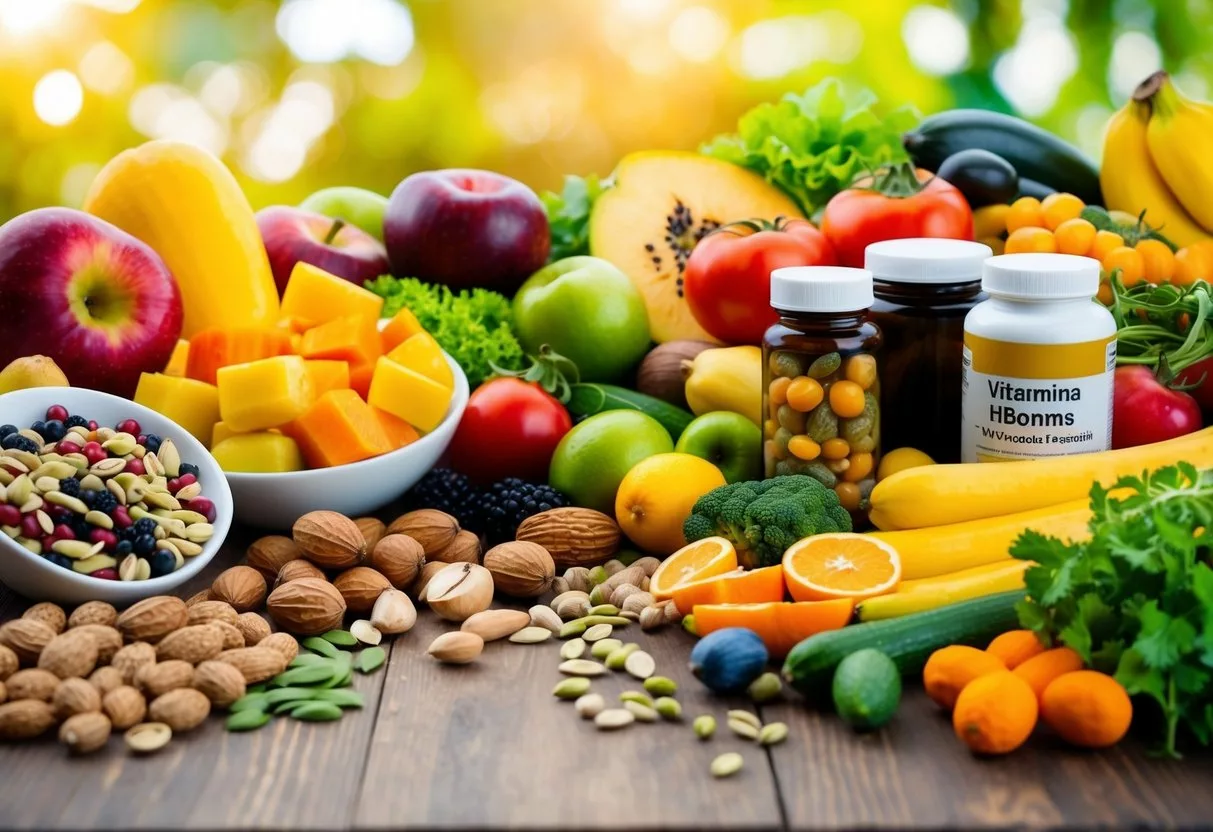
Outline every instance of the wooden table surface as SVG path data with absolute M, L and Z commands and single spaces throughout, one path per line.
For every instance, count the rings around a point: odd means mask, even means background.
M 875 734 L 855 735 L 831 715 L 812 711 L 793 698 L 760 708 L 763 721 L 785 721 L 791 729 L 787 742 L 767 750 L 732 735 L 724 726 L 725 710 L 751 703 L 712 696 L 690 676 L 686 665 L 692 639 L 676 627 L 645 635 L 634 625 L 624 634 L 654 655 L 660 673 L 678 680 L 684 723 L 637 724 L 619 732 L 601 733 L 550 694 L 560 677 L 556 642 L 530 646 L 491 643 L 477 663 L 462 668 L 439 665 L 424 653 L 431 639 L 452 626 L 423 611 L 415 629 L 393 642 L 386 668 L 355 680 L 368 705 L 333 723 L 303 723 L 280 717 L 252 734 L 227 734 L 217 717 L 150 757 L 131 757 L 117 736 L 97 754 L 73 759 L 51 738 L 23 744 L 0 744 L 0 830 L 229 829 L 303 830 L 386 829 L 689 830 L 908 827 L 1213 827 L 1213 754 L 1194 755 L 1180 762 L 1154 760 L 1133 741 L 1099 754 L 1068 749 L 1041 735 L 1006 759 L 976 760 L 953 737 L 948 720 L 913 686 L 893 723 Z M 241 557 L 253 534 L 237 530 L 202 578 L 185 589 L 192 593 Z M 741 751 L 746 767 L 732 779 L 714 780 L 707 771 L 711 758 L 726 751 Z M 696 741 L 688 724 L 699 713 L 714 713 L 721 726 L 711 742 Z M 0 622 L 18 615 L 27 603 L 0 586 Z M 636 681 L 614 673 L 593 685 L 610 699 Z

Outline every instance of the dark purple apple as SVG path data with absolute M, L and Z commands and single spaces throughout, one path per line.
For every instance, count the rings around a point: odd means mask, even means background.
M 271 206 L 258 211 L 256 218 L 280 296 L 284 291 L 295 264 L 302 261 L 361 286 L 364 282 L 389 273 L 388 256 L 382 243 L 358 227 L 320 214 L 289 206 Z
M 176 345 L 183 324 L 183 307 L 178 285 L 160 256 L 144 243 L 100 218 L 69 208 L 44 208 L 22 214 L 0 227 L 0 321 L 4 322 L 0 344 L 0 367 L 21 356 L 41 354 L 54 359 L 73 386 L 95 389 L 130 398 L 134 393 L 141 373 L 163 371 Z
M 530 188 L 514 179 L 490 171 L 453 169 L 416 173 L 403 180 L 392 193 L 384 220 L 384 236 L 393 274 L 446 285 L 454 289 L 484 287 L 510 294 L 545 263 L 551 246 L 547 215 L 539 198 Z

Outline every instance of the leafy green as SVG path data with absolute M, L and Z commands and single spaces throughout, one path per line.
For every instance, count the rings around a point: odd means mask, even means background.
M 1013 557 L 1036 562 L 1024 574 L 1029 599 L 1020 604 L 1020 623 L 1075 650 L 1093 667 L 1113 674 L 1131 695 L 1152 699 L 1161 710 L 1165 726 L 1160 751 L 1176 757 L 1180 727 L 1206 746 L 1213 737 L 1213 567 L 1213 471 L 1198 472 L 1195 466 L 1183 462 L 1137 477 L 1122 478 L 1109 489 L 1096 484 L 1091 490 L 1091 540 L 1082 543 L 1065 542 L 1027 530 L 1010 549 Z
M 799 96 L 791 92 L 775 103 L 762 103 L 741 116 L 736 134 L 719 136 L 700 149 L 704 154 L 754 170 L 789 194 L 809 217 L 821 209 L 832 196 L 849 186 L 858 176 L 909 158 L 902 145 L 902 134 L 915 126 L 920 118 L 911 106 L 898 108 L 881 117 L 875 111 L 876 96 L 866 89 L 846 96 L 838 79 L 826 79 Z
M 572 256 L 589 254 L 589 232 L 588 223 L 590 214 L 596 199 L 612 185 L 591 174 L 585 178 L 571 175 L 565 177 L 561 193 L 545 192 L 540 197 L 547 212 L 551 236 L 551 250 L 548 258 L 550 262 Z
M 462 290 L 456 293 L 445 286 L 424 283 L 414 278 L 398 278 L 383 276 L 366 282 L 366 288 L 386 299 L 382 314 L 390 317 L 406 306 L 444 350 L 462 366 L 472 390 L 494 375 L 493 366 L 515 370 L 523 367 L 524 353 L 512 330 L 510 301 L 500 294 L 482 289 Z

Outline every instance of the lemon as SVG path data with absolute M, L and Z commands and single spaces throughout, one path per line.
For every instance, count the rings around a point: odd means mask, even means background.
M 647 458 L 636 464 L 624 477 L 616 494 L 615 509 L 617 521 L 626 535 L 643 550 L 664 556 L 681 549 L 686 543 L 682 527 L 697 500 L 712 489 L 725 485 L 726 481 L 720 470 L 710 462 L 690 454 L 676 452 L 659 454 Z
M 912 468 L 936 464 L 934 460 L 924 452 L 910 447 L 896 448 L 883 455 L 878 468 L 876 478 L 878 482 L 898 472 Z

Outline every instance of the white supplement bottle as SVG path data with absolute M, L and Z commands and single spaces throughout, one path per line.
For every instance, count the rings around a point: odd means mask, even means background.
M 969 462 L 1017 460 L 1095 452 L 1109 449 L 1117 328 L 1111 313 L 1093 299 L 1099 287 L 1100 265 L 1096 260 L 1079 256 L 1041 253 L 996 256 L 984 261 L 981 286 L 990 298 L 972 309 L 966 317 L 964 330 L 962 420 L 962 461 Z

